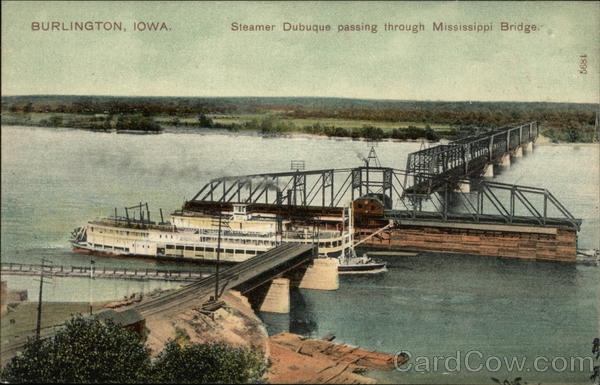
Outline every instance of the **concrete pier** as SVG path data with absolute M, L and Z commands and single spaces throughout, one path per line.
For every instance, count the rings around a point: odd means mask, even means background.
M 524 147 L 524 152 L 530 153 L 533 152 L 533 141 L 529 141 Z
M 302 289 L 325 290 L 336 290 L 339 288 L 338 269 L 339 262 L 337 258 L 316 258 L 311 265 L 310 265 L 303 271 L 299 269 L 290 273 L 296 273 L 291 282 L 291 285 Z
M 467 193 L 471 192 L 471 187 L 470 183 L 466 182 L 461 182 L 457 185 L 459 186 L 453 191 L 463 193 Z
M 336 290 L 339 288 L 338 271 L 338 262 L 337 258 L 316 258 L 310 263 L 306 263 L 286 272 L 281 276 L 267 282 L 245 294 L 254 309 L 265 312 L 282 313 L 288 313 L 290 305 L 290 287 L 315 290 Z
M 289 313 L 290 305 L 290 294 L 289 290 L 290 284 L 290 280 L 286 278 L 275 278 L 270 282 L 269 287 L 259 308 L 260 311 L 276 313 Z
M 505 153 L 500 160 L 499 165 L 503 167 L 510 167 L 511 164 L 510 155 L 511 154 Z
M 494 173 L 493 164 L 487 164 L 484 169 L 483 176 L 484 177 L 488 178 L 492 178 L 494 177 Z
M 513 156 L 516 158 L 522 157 L 523 155 L 523 148 L 524 147 L 520 146 L 516 148 Z

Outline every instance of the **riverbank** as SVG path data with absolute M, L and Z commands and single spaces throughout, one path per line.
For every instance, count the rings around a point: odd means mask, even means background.
M 50 127 L 38 124 L 32 124 L 25 122 L 12 122 L 2 124 L 6 127 L 20 127 L 36 128 L 50 130 L 66 130 L 95 132 L 108 134 L 131 135 L 183 134 L 198 135 L 221 135 L 246 136 L 268 138 L 309 139 L 327 139 L 339 141 L 370 141 L 374 138 L 355 136 L 342 136 L 307 133 L 302 131 L 286 132 L 265 132 L 259 129 L 253 129 L 233 130 L 224 128 L 188 127 L 169 127 L 163 128 L 159 131 L 130 130 L 98 129 L 70 127 Z M 430 145 L 437 143 L 457 139 L 453 136 L 444 136 L 434 139 L 429 139 L 425 137 L 412 139 L 405 139 L 389 137 L 377 138 L 377 142 L 402 143 L 426 143 Z M 540 134 L 535 143 L 538 146 L 557 146 L 562 145 L 593 146 L 597 146 L 600 142 L 596 141 L 584 141 L 580 142 L 558 141 Z
M 332 130 L 321 132 L 310 129 L 293 128 L 279 129 L 264 129 L 252 126 L 242 128 L 223 125 L 216 125 L 212 127 L 167 125 L 161 124 L 159 130 L 127 129 L 118 129 L 114 127 L 110 127 L 87 125 L 80 126 L 74 125 L 53 125 L 44 120 L 12 119 L 3 119 L 3 126 L 14 126 L 33 127 L 62 130 L 78 130 L 101 133 L 112 134 L 139 135 L 152 135 L 168 133 L 175 134 L 205 134 L 246 135 L 279 138 L 293 137 L 308 138 L 329 138 L 339 140 L 372 140 L 396 142 L 436 142 L 440 140 L 450 140 L 457 137 L 455 132 L 449 134 L 441 128 L 435 129 L 411 126 L 389 129 L 389 133 L 376 122 L 360 127 L 353 127 L 354 132 L 344 131 L 335 131 L 335 126 Z M 407 130 L 411 133 L 403 134 Z
M 262 352 L 269 364 L 266 380 L 271 383 L 376 383 L 376 380 L 361 375 L 362 372 L 370 370 L 393 370 L 395 366 L 395 356 L 372 352 L 363 349 L 333 343 L 329 340 L 306 339 L 298 335 L 287 333 L 269 336 L 265 326 L 252 309 L 247 299 L 235 291 L 228 291 L 221 298 L 225 305 L 210 315 L 191 305 L 177 314 L 151 316 L 146 319 L 148 334 L 147 344 L 152 350 L 153 354 L 157 354 L 168 340 L 175 339 L 183 343 L 222 343 L 232 346 L 241 346 L 252 347 Z
M 268 362 L 269 368 L 266 380 L 271 383 L 375 383 L 376 380 L 360 375 L 366 370 L 394 370 L 396 362 L 394 356 L 372 352 L 360 348 L 332 343 L 331 338 L 326 340 L 307 339 L 295 334 L 283 333 L 273 336 L 268 335 L 265 326 L 251 308 L 246 298 L 234 291 L 227 291 L 221 299 L 226 303 L 211 316 L 192 306 L 175 314 L 164 316 L 151 316 L 146 319 L 147 345 L 155 356 L 161 351 L 168 340 L 177 340 L 180 344 L 193 343 L 222 343 L 232 346 L 243 346 L 255 348 L 262 352 Z M 2 318 L 2 330 L 3 364 L 17 352 L 9 346 L 24 342 L 34 335 L 37 310 L 37 303 L 25 302 L 12 307 Z M 42 335 L 52 333 L 73 316 L 89 312 L 89 303 L 43 303 Z M 93 312 L 97 313 L 110 307 L 110 303 L 93 303 Z
M 535 142 L 535 146 L 593 146 L 599 146 L 600 142 L 596 141 L 597 142 L 566 142 L 554 141 L 550 138 L 549 138 L 541 134 Z
M 280 333 L 269 338 L 272 365 L 269 370 L 268 381 L 272 383 L 371 383 L 378 383 L 375 379 L 365 377 L 362 373 L 373 370 L 386 371 L 394 370 L 397 364 L 402 364 L 406 358 L 402 356 L 396 357 L 392 355 L 373 352 L 357 347 L 337 344 L 332 342 L 333 336 L 322 340 L 308 339 L 292 333 Z

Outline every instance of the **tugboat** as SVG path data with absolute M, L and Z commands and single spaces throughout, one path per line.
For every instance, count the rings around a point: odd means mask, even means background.
M 386 272 L 387 270 L 387 262 L 368 257 L 366 254 L 360 257 L 358 257 L 353 247 L 349 247 L 343 255 L 338 258 L 339 262 L 338 269 L 338 274 L 372 274 Z
M 596 249 L 577 249 L 576 262 L 583 264 L 600 266 L 600 250 Z

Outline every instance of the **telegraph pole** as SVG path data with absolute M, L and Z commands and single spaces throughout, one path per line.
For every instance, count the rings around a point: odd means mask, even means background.
M 38 302 L 37 315 L 36 337 L 36 341 L 40 339 L 41 325 L 42 302 L 43 284 L 43 277 L 44 279 L 43 271 L 43 267 L 44 265 L 42 263 L 42 270 L 40 274 L 39 296 Z
M 215 288 L 214 301 L 218 300 L 219 296 L 220 274 L 220 260 L 222 232 L 223 227 L 229 228 L 228 220 L 223 221 L 223 214 L 220 210 L 215 214 L 218 215 L 218 231 L 217 246 L 216 255 L 215 278 Z M 217 225 L 217 223 L 213 221 L 213 226 Z
M 44 274 L 45 264 L 46 262 L 50 262 L 46 259 L 42 258 L 41 262 L 42 260 L 40 275 L 39 295 L 38 302 L 37 315 L 36 336 L 36 340 L 40 340 L 41 326 L 42 305 L 43 291 Z
M 219 270 L 220 258 L 221 240 L 222 218 L 222 214 L 223 213 L 219 212 L 218 233 L 217 251 L 216 262 L 216 273 L 215 294 L 215 301 L 218 300 L 219 296 Z
M 91 316 L 93 313 L 92 307 L 93 302 L 92 295 L 93 290 L 92 289 L 92 282 L 94 278 L 94 266 L 95 262 L 91 256 L 90 257 L 90 279 L 88 287 L 89 291 L 89 312 Z

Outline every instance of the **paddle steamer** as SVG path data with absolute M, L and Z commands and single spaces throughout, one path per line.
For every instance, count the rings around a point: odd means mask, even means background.
M 74 251 L 101 255 L 124 256 L 135 256 L 162 259 L 183 260 L 203 262 L 217 262 L 226 263 L 241 262 L 264 252 L 282 243 L 316 243 L 319 255 L 330 257 L 342 256 L 344 251 L 352 243 L 349 208 L 343 208 L 341 213 L 331 213 L 321 210 L 301 219 L 285 218 L 270 208 L 259 205 L 245 204 L 224 204 L 217 207 L 204 205 L 200 202 L 186 202 L 182 209 L 174 212 L 169 221 L 164 221 L 161 214 L 161 221 L 155 222 L 151 221 L 147 204 L 126 208 L 124 217 L 118 216 L 115 209 L 115 216 L 90 221 L 73 231 L 71 241 Z

